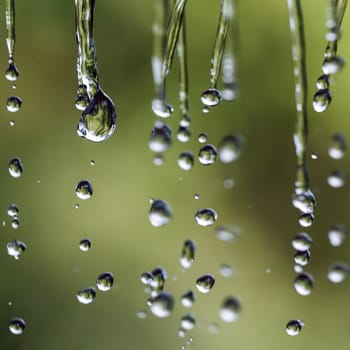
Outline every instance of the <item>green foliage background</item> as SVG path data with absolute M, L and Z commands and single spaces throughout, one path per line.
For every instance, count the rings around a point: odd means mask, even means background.
M 153 91 L 150 63 L 152 44 L 151 31 L 153 0 L 96 1 L 95 33 L 101 84 L 117 105 L 118 127 L 115 135 L 104 144 L 93 144 L 78 138 L 75 131 L 80 114 L 74 107 L 76 88 L 76 51 L 73 1 L 37 1 L 17 2 L 17 31 L 16 60 L 20 73 L 16 90 L 3 78 L 0 83 L 3 105 L 0 117 L 0 212 L 7 225 L 1 228 L 0 349 L 179 349 L 192 335 L 192 349 L 285 349 L 306 348 L 324 350 L 336 345 L 344 349 L 349 343 L 349 281 L 334 286 L 327 279 L 327 267 L 334 261 L 349 261 L 349 241 L 339 248 L 329 246 L 327 231 L 332 224 L 343 223 L 348 225 L 348 185 L 339 190 L 329 188 L 326 180 L 330 171 L 339 168 L 349 171 L 347 159 L 336 161 L 329 159 L 327 150 L 332 133 L 340 131 L 349 135 L 348 108 L 349 72 L 347 67 L 338 75 L 332 89 L 334 100 L 328 112 L 320 115 L 312 111 L 310 98 L 310 129 L 309 152 L 318 151 L 320 160 L 309 161 L 311 185 L 318 199 L 315 223 L 310 232 L 314 239 L 311 264 L 306 269 L 315 277 L 315 289 L 310 297 L 301 297 L 293 290 L 293 250 L 289 242 L 300 230 L 297 221 L 297 212 L 290 204 L 295 172 L 295 158 L 292 137 L 295 116 L 293 74 L 287 7 L 286 1 L 241 1 L 239 6 L 240 38 L 240 72 L 241 98 L 233 103 L 223 103 L 206 115 L 202 114 L 199 98 L 201 91 L 208 87 L 210 57 L 219 9 L 219 1 L 188 1 L 187 18 L 192 126 L 192 138 L 189 144 L 174 143 L 162 167 L 155 167 L 147 145 L 150 131 L 155 119 L 150 107 Z M 217 144 L 226 133 L 244 134 L 246 143 L 242 159 L 230 165 L 217 164 L 206 168 L 197 163 L 191 172 L 183 172 L 176 164 L 177 155 L 184 150 L 198 151 L 197 134 L 207 131 L 209 143 Z M 166 287 L 176 298 L 175 311 L 169 319 L 159 320 L 150 315 L 143 321 L 136 317 L 136 311 L 147 309 L 145 295 L 139 279 L 141 273 L 162 265 L 169 272 Z M 314 91 L 314 81 L 320 75 L 324 46 L 326 0 L 303 1 L 306 34 L 310 97 Z M 194 281 L 202 273 L 212 273 L 218 278 L 211 294 L 198 296 L 192 311 L 197 320 L 197 327 L 184 340 L 178 337 L 179 319 L 186 312 L 179 303 L 179 295 L 194 287 Z M 216 240 L 213 228 L 198 227 L 192 218 L 196 210 L 207 206 L 217 209 L 220 224 L 238 225 L 243 233 L 232 245 Z M 95 303 L 86 306 L 78 303 L 74 294 L 80 289 L 94 284 L 98 273 L 113 271 L 117 286 L 109 293 L 98 293 Z M 147 222 L 150 197 L 166 199 L 173 207 L 174 217 L 168 227 L 154 228 Z M 236 324 L 225 324 L 219 320 L 218 312 L 222 299 L 231 294 L 238 297 L 242 304 L 241 318 Z M 197 245 L 196 263 L 189 271 L 183 272 L 178 261 L 184 239 L 192 239 Z M 76 208 L 75 186 L 80 179 L 89 179 L 95 188 L 93 197 Z M 6 243 L 14 238 L 24 240 L 28 249 L 18 262 L 6 254 Z M 13 316 L 24 317 L 28 326 L 23 336 L 14 336 L 7 330 L 9 321 Z M 8 160 L 14 156 L 20 157 L 24 164 L 24 175 L 18 179 L 10 178 L 7 169 Z M 293 338 L 285 334 L 284 325 L 292 318 L 302 319 L 306 324 L 300 335 Z M 345 57 L 350 57 L 349 41 L 350 25 L 346 15 L 338 52 Z M 6 211 L 10 202 L 20 205 L 20 229 L 12 230 Z M 11 114 L 5 109 L 6 100 L 13 93 L 23 98 L 23 106 L 17 114 Z M 168 84 L 170 102 L 177 106 L 177 70 L 176 63 Z M 220 263 L 230 263 L 237 274 L 229 280 L 219 276 Z M 3 15 L 0 68 L 6 70 L 5 19 Z M 92 239 L 92 251 L 83 254 L 77 245 L 83 236 Z M 235 185 L 230 191 L 223 187 L 223 179 L 228 176 L 234 177 Z M 208 325 L 216 321 L 221 328 L 217 334 L 208 333 Z M 179 115 L 177 109 L 169 122 L 175 134 Z M 200 200 L 193 199 L 194 193 L 200 193 Z M 90 164 L 91 158 L 97 162 L 93 168 Z M 15 126 L 8 125 L 11 119 L 15 119 Z

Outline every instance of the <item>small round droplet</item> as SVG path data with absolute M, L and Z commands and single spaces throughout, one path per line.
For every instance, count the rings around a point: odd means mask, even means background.
M 200 198 L 200 195 L 197 193 L 194 194 L 194 199 L 197 200 Z
M 195 256 L 195 244 L 190 240 L 186 240 L 183 245 L 180 258 L 180 263 L 183 268 L 186 269 L 190 268 L 193 265 Z
M 328 176 L 327 181 L 330 187 L 331 186 L 333 188 L 340 188 L 344 186 L 345 184 L 346 176 L 344 171 L 340 169 L 334 171 Z
M 240 157 L 242 151 L 243 143 L 243 139 L 241 136 L 233 135 L 226 135 L 221 141 L 219 145 L 219 155 L 221 162 L 226 163 L 230 163 L 236 160 Z
M 209 106 L 205 106 L 205 104 L 202 108 L 202 112 L 205 114 L 209 113 L 210 111 L 210 107 Z
M 331 158 L 336 160 L 341 159 L 344 157 L 346 149 L 346 141 L 344 135 L 340 133 L 335 133 L 332 137 L 330 145 L 328 151 L 328 153 Z
M 152 109 L 154 113 L 155 114 L 159 117 L 166 118 L 170 117 L 174 110 L 172 106 L 165 101 L 161 99 L 154 99 L 152 102 Z
M 12 177 L 17 178 L 21 176 L 23 172 L 23 165 L 20 159 L 16 157 L 14 158 L 13 158 L 9 161 L 8 168 L 9 173 Z
M 345 225 L 335 225 L 331 227 L 328 232 L 328 237 L 330 244 L 334 247 L 338 247 L 342 245 L 346 237 L 347 231 L 347 229 Z
M 91 166 L 94 166 L 95 164 L 95 160 L 91 160 L 90 163 Z
M 301 266 L 305 266 L 309 263 L 311 256 L 311 254 L 309 250 L 305 250 L 303 251 L 297 251 L 294 256 L 294 259 L 295 263 Z
M 344 281 L 347 277 L 349 275 L 350 269 L 348 264 L 342 263 L 333 263 L 333 264 L 329 266 L 327 277 L 333 283 L 340 283 Z
M 11 221 L 11 227 L 14 229 L 18 229 L 20 225 L 20 221 L 19 221 L 18 217 L 13 217 Z
M 108 291 L 112 289 L 114 282 L 114 278 L 113 274 L 109 272 L 106 272 L 101 274 L 97 277 L 96 283 L 97 287 L 100 291 Z
M 178 164 L 180 168 L 186 171 L 191 170 L 193 166 L 194 160 L 194 158 L 192 152 L 188 151 L 181 153 L 178 158 Z
M 14 120 L 10 120 L 9 125 L 10 123 L 11 128 L 12 127 L 15 125 L 15 121 Z
M 22 99 L 16 96 L 12 96 L 7 99 L 7 104 L 6 106 L 8 111 L 11 112 L 18 112 L 22 104 Z
M 198 142 L 201 143 L 206 143 L 207 141 L 208 136 L 207 133 L 200 133 L 198 137 Z
M 237 298 L 229 296 L 230 297 L 226 297 L 222 303 L 222 305 L 219 312 L 220 317 L 224 322 L 231 323 L 235 321 L 239 318 L 241 307 L 240 303 Z
M 314 283 L 313 278 L 310 274 L 306 273 L 301 273 L 295 278 L 294 283 L 294 287 L 296 291 L 299 295 L 305 296 L 310 295 L 313 289 Z
M 180 142 L 184 142 L 184 143 L 189 141 L 191 136 L 191 133 L 188 127 L 182 126 L 180 126 L 177 133 L 177 138 Z
M 81 180 L 77 185 L 75 191 L 78 198 L 82 200 L 85 200 L 90 199 L 93 193 L 93 188 L 90 182 L 86 180 Z
M 285 330 L 286 328 L 286 333 L 290 336 L 294 336 L 298 335 L 301 331 L 304 324 L 302 321 L 298 320 L 290 320 L 287 324 Z
M 220 273 L 222 277 L 228 278 L 232 277 L 234 275 L 234 271 L 232 267 L 233 266 L 231 266 L 227 264 L 221 264 L 219 270 Z
M 172 211 L 170 206 L 165 201 L 161 200 L 154 200 L 151 205 L 150 211 L 149 214 L 149 220 L 151 224 L 155 227 L 159 227 L 168 224 L 171 219 L 172 215 Z
M 217 89 L 213 88 L 209 88 L 202 93 L 201 97 L 201 101 L 205 107 L 206 106 L 212 107 L 217 105 L 221 102 L 222 98 L 221 94 Z
M 174 299 L 171 293 L 163 292 L 161 293 L 160 293 L 154 298 L 151 301 L 150 309 L 153 315 L 159 318 L 165 318 L 170 316 L 174 306 Z
M 14 62 L 12 61 L 10 61 L 6 70 L 5 75 L 6 79 L 9 81 L 16 81 L 19 75 L 19 72 Z
M 195 219 L 199 226 L 210 226 L 214 224 L 217 220 L 217 215 L 216 211 L 210 208 L 203 208 L 205 209 L 198 210 L 195 215 Z
M 17 260 L 18 260 L 23 252 L 25 252 L 26 248 L 27 248 L 25 243 L 16 239 L 12 241 L 8 243 L 7 244 L 7 251 L 8 255 L 12 256 Z
M 143 310 L 136 312 L 136 317 L 141 320 L 148 318 L 147 317 L 147 312 Z
M 96 295 L 96 291 L 94 287 L 88 287 L 90 288 L 83 289 L 79 291 L 78 292 L 76 296 L 78 300 L 81 304 L 88 304 L 92 303 L 95 299 Z
M 316 206 L 316 199 L 312 191 L 308 190 L 298 194 L 294 194 L 292 198 L 292 205 L 303 213 L 310 213 L 310 214 L 314 213 Z
M 153 277 L 151 273 L 147 272 L 143 272 L 145 273 L 142 273 L 140 278 L 141 282 L 145 285 L 151 285 L 152 281 L 153 281 Z
M 302 232 L 301 232 L 294 237 L 291 243 L 292 243 L 293 248 L 298 251 L 305 251 L 311 248 L 312 240 L 311 236 L 309 234 Z
M 196 323 L 195 317 L 191 314 L 186 314 L 181 318 L 180 325 L 181 329 L 185 330 L 186 331 L 191 330 L 195 327 Z
M 19 207 L 15 204 L 10 204 L 7 211 L 8 216 L 13 217 L 18 216 L 19 212 Z
M 181 296 L 181 302 L 184 307 L 188 308 L 192 307 L 194 302 L 195 302 L 195 298 L 194 293 L 190 290 Z
M 319 155 L 318 152 L 312 152 L 311 154 L 311 158 L 312 160 L 316 160 L 319 159 Z
M 164 158 L 162 154 L 156 154 L 155 156 L 154 154 L 153 160 L 153 164 L 157 166 L 162 166 L 164 163 Z
M 91 241 L 89 239 L 85 238 L 83 239 L 79 242 L 79 246 L 80 250 L 84 252 L 88 252 L 90 250 L 91 246 Z
M 232 189 L 234 185 L 234 181 L 232 177 L 225 177 L 223 183 L 224 188 L 227 189 Z
M 326 111 L 328 107 L 331 102 L 331 95 L 329 90 L 327 89 L 321 89 L 323 90 L 318 90 L 315 94 L 313 98 L 313 107 L 315 111 L 320 113 Z
M 299 224 L 303 227 L 308 227 L 312 226 L 314 218 L 314 215 L 310 213 L 302 213 L 299 217 Z
M 199 150 L 199 152 L 198 156 L 199 162 L 203 165 L 212 165 L 216 161 L 217 155 L 217 151 L 214 145 L 208 144 L 204 146 Z
M 13 318 L 9 323 L 9 330 L 12 334 L 17 335 L 22 335 L 26 327 L 26 325 L 25 321 L 21 318 Z
M 221 241 L 228 242 L 232 242 L 238 239 L 239 236 L 241 231 L 239 227 L 235 226 L 231 226 L 225 225 L 227 226 L 220 226 L 216 227 L 215 232 L 216 238 Z
M 171 128 L 166 124 L 162 122 L 158 121 L 156 121 L 152 129 L 149 141 L 149 146 L 150 150 L 157 153 L 161 153 L 167 151 L 170 147 L 172 142 L 171 135 L 172 135 Z
M 318 90 L 324 90 L 329 88 L 329 75 L 322 75 L 317 79 L 316 86 Z
M 208 326 L 208 332 L 212 334 L 217 334 L 219 332 L 220 328 L 219 324 L 215 322 L 211 322 Z
M 337 73 L 344 67 L 345 63 L 344 59 L 342 57 L 338 56 L 334 56 L 330 58 L 327 58 L 324 60 L 322 68 L 325 75 L 335 74 Z
M 209 293 L 212 289 L 215 283 L 215 279 L 213 275 L 207 274 L 205 274 L 197 279 L 196 282 L 196 286 L 199 292 L 205 294 Z

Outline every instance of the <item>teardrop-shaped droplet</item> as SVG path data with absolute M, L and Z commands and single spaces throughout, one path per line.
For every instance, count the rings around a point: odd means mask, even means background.
M 195 317 L 191 314 L 186 314 L 181 318 L 180 325 L 181 329 L 185 330 L 186 331 L 191 330 L 195 327 L 196 323 Z
M 235 321 L 239 318 L 241 307 L 240 303 L 237 298 L 230 296 L 224 299 L 221 306 L 219 313 L 220 317 L 224 322 L 231 323 Z
M 8 255 L 12 256 L 17 260 L 19 259 L 23 252 L 24 253 L 26 249 L 27 248 L 25 243 L 19 240 L 16 240 L 16 239 L 12 241 L 7 243 L 7 251 Z
M 286 333 L 290 336 L 294 336 L 298 335 L 301 331 L 304 324 L 302 321 L 298 320 L 289 320 L 287 324 L 285 330 L 286 328 Z
M 116 128 L 116 112 L 114 104 L 110 98 L 101 90 L 103 89 L 98 89 L 87 107 L 83 112 L 80 118 L 77 128 L 77 132 L 79 136 L 93 142 L 102 142 L 107 140 L 114 132 Z
M 308 227 L 312 226 L 314 218 L 314 215 L 311 213 L 302 213 L 299 217 L 299 224 L 303 227 Z
M 240 157 L 242 151 L 243 143 L 243 139 L 241 136 L 233 135 L 226 135 L 221 141 L 219 147 L 219 155 L 221 162 L 226 163 L 230 163 L 236 160 Z
M 188 308 L 192 307 L 195 301 L 195 297 L 193 292 L 191 290 L 185 293 L 181 296 L 181 302 L 184 307 Z
M 331 227 L 328 232 L 328 238 L 331 245 L 335 247 L 338 247 L 342 245 L 346 237 L 347 231 L 347 229 L 345 225 L 335 225 Z
M 78 198 L 82 200 L 85 200 L 90 199 L 93 193 L 93 188 L 90 182 L 86 180 L 81 180 L 77 185 L 75 191 Z
M 332 137 L 331 143 L 328 150 L 328 153 L 331 158 L 336 160 L 341 159 L 344 157 L 346 149 L 346 141 L 344 135 L 340 133 L 335 133 Z
M 195 244 L 190 240 L 186 240 L 183 245 L 182 251 L 181 252 L 180 261 L 181 265 L 184 269 L 188 269 L 189 268 L 193 265 L 195 256 Z
M 312 240 L 311 236 L 309 234 L 302 232 L 301 232 L 294 237 L 291 243 L 292 243 L 293 248 L 298 251 L 305 251 L 311 248 Z
M 345 184 L 346 179 L 346 175 L 344 171 L 340 169 L 334 171 L 328 176 L 327 181 L 330 187 L 331 186 L 333 188 L 340 188 L 344 186 Z
M 347 277 L 349 275 L 350 269 L 348 264 L 342 263 L 333 263 L 333 264 L 329 266 L 327 276 L 330 281 L 334 283 L 340 283 L 344 281 Z
M 313 289 L 314 283 L 313 278 L 310 274 L 306 273 L 301 273 L 295 278 L 294 283 L 294 287 L 296 291 L 299 295 L 305 296 L 310 295 Z
M 21 318 L 13 318 L 9 323 L 9 330 L 12 334 L 17 335 L 21 335 L 25 331 L 26 325 L 25 321 Z
M 324 60 L 322 68 L 325 75 L 335 74 L 337 73 L 344 67 L 345 63 L 344 59 L 342 57 L 338 56 L 334 56 L 330 58 L 327 58 Z
M 171 116 L 174 110 L 172 106 L 165 101 L 161 99 L 154 99 L 152 102 L 152 109 L 153 111 L 158 117 L 167 118 Z
M 203 165 L 211 165 L 216 161 L 217 155 L 217 151 L 214 145 L 208 144 L 204 146 L 199 150 L 199 152 L 198 156 L 199 162 Z
M 8 166 L 9 173 L 12 177 L 17 178 L 21 176 L 23 172 L 23 165 L 20 159 L 15 157 L 10 160 Z
M 172 136 L 171 128 L 166 124 L 162 122 L 158 121 L 156 121 L 152 129 L 149 141 L 149 146 L 150 150 L 154 152 L 161 153 L 167 151 L 170 147 L 172 143 L 171 134 Z
M 5 78 L 9 81 L 16 81 L 19 75 L 19 72 L 14 62 L 9 62 L 8 66 L 5 73 Z
M 196 286 L 199 292 L 205 294 L 209 293 L 212 289 L 215 283 L 215 278 L 213 275 L 209 274 L 204 274 L 206 275 L 203 275 L 196 280 Z
M 309 263 L 311 256 L 311 254 L 309 250 L 305 250 L 303 251 L 297 251 L 294 256 L 294 259 L 295 263 L 301 266 L 305 266 Z
M 316 206 L 316 199 L 312 191 L 310 189 L 299 194 L 294 194 L 292 198 L 292 202 L 293 206 L 301 211 L 301 212 L 306 213 L 314 213 Z
M 100 291 L 108 291 L 112 289 L 114 282 L 114 277 L 112 273 L 110 272 L 106 272 L 101 274 L 97 277 L 96 283 L 97 287 Z
M 12 96 L 7 99 L 7 103 L 6 106 L 8 111 L 11 112 L 18 112 L 22 104 L 22 99 L 16 96 Z
M 85 238 L 86 239 L 82 239 L 79 243 L 79 246 L 80 250 L 84 252 L 88 252 L 90 250 L 91 246 L 91 241 L 89 239 Z
M 313 98 L 313 107 L 315 111 L 320 113 L 326 111 L 328 107 L 331 102 L 331 95 L 329 89 L 321 89 L 323 90 L 318 90 L 315 94 Z
M 159 227 L 168 224 L 171 219 L 172 215 L 172 211 L 170 206 L 165 201 L 158 199 L 160 200 L 155 200 L 152 202 L 149 214 L 149 220 L 151 224 L 155 227 Z
M 180 142 L 184 142 L 184 143 L 189 141 L 191 136 L 191 133 L 188 127 L 184 126 L 180 126 L 177 133 L 177 138 Z
M 191 170 L 193 166 L 194 160 L 193 153 L 189 151 L 185 151 L 180 154 L 178 158 L 178 164 L 180 168 L 186 171 Z
M 95 300 L 96 296 L 96 289 L 93 287 L 88 287 L 90 288 L 83 289 L 79 291 L 78 292 L 76 296 L 78 301 L 82 304 L 89 304 L 93 302 Z
M 8 216 L 13 217 L 18 216 L 19 212 L 19 207 L 15 204 L 10 204 L 7 211 Z
M 195 219 L 199 226 L 210 226 L 214 224 L 217 220 L 217 215 L 216 211 L 210 208 L 203 208 L 205 209 L 198 210 L 195 215 Z
M 206 106 L 212 107 L 217 105 L 221 102 L 222 98 L 221 94 L 217 89 L 213 88 L 209 88 L 202 93 L 201 97 L 201 101 L 205 107 Z
M 163 292 L 159 294 L 156 297 L 151 300 L 150 309 L 153 315 L 159 318 L 165 318 L 170 316 L 174 306 L 174 300 L 173 295 L 167 292 Z

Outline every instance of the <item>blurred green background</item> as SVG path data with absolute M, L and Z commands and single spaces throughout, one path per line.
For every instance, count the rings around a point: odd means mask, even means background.
M 298 213 L 291 205 L 295 172 L 295 158 L 292 138 L 295 117 L 293 68 L 286 0 L 241 1 L 239 6 L 240 38 L 240 99 L 233 103 L 223 103 L 208 114 L 201 113 L 200 92 L 208 87 L 210 58 L 220 5 L 219 1 L 189 1 L 187 11 L 192 139 L 186 144 L 176 142 L 166 154 L 164 166 L 153 166 L 152 153 L 147 147 L 150 131 L 156 119 L 150 108 L 153 90 L 150 62 L 152 47 L 151 27 L 153 15 L 153 0 L 96 1 L 95 34 L 101 85 L 117 105 L 118 121 L 116 134 L 104 144 L 94 144 L 79 138 L 74 130 L 81 114 L 74 107 L 77 83 L 74 17 L 74 1 L 17 1 L 17 29 L 16 62 L 20 72 L 16 90 L 3 78 L 0 83 L 3 105 L 0 117 L 0 171 L 1 215 L 6 224 L 1 228 L 0 349 L 179 349 L 193 336 L 192 349 L 312 349 L 347 348 L 349 341 L 348 325 L 350 321 L 349 280 L 336 286 L 327 280 L 327 270 L 330 263 L 349 260 L 349 242 L 338 248 L 331 247 L 326 234 L 330 226 L 338 223 L 349 224 L 348 206 L 349 186 L 339 189 L 331 189 L 326 182 L 329 172 L 339 168 L 349 171 L 347 160 L 330 160 L 327 151 L 332 134 L 341 130 L 346 137 L 350 130 L 348 103 L 350 84 L 348 68 L 338 75 L 332 88 L 333 100 L 330 110 L 323 114 L 313 113 L 310 100 L 310 127 L 309 152 L 319 152 L 319 160 L 309 160 L 311 184 L 318 201 L 314 225 L 308 231 L 314 238 L 311 261 L 306 270 L 314 275 L 315 287 L 311 296 L 301 297 L 294 290 L 294 252 L 289 242 L 301 230 L 297 221 Z M 219 163 L 205 167 L 196 162 L 194 169 L 186 173 L 177 166 L 177 156 L 181 151 L 192 150 L 196 156 L 200 146 L 196 135 L 207 131 L 209 142 L 217 145 L 224 134 L 233 133 L 244 135 L 246 142 L 242 158 L 230 165 Z M 326 0 L 303 1 L 305 22 L 310 96 L 314 93 L 314 81 L 320 75 L 324 46 Z M 150 314 L 142 321 L 135 313 L 148 307 L 139 275 L 158 266 L 164 267 L 169 274 L 165 287 L 176 297 L 175 310 L 170 318 L 161 321 Z M 216 275 L 216 285 L 208 295 L 196 294 L 196 301 L 191 311 L 197 319 L 197 327 L 184 338 L 178 336 L 180 317 L 188 312 L 180 304 L 179 295 L 195 287 L 195 279 L 206 272 Z M 192 217 L 202 207 L 213 207 L 218 213 L 218 223 L 240 226 L 242 235 L 231 244 L 216 240 L 213 227 L 204 228 L 197 225 Z M 114 272 L 116 287 L 108 293 L 98 292 L 95 302 L 89 305 L 79 304 L 76 299 L 77 290 L 94 285 L 97 276 L 104 271 Z M 165 199 L 173 207 L 173 220 L 165 227 L 153 228 L 148 221 L 149 201 L 151 197 Z M 241 318 L 235 324 L 226 324 L 220 320 L 218 312 L 223 298 L 229 295 L 237 296 L 242 304 Z M 178 261 L 184 239 L 192 239 L 197 245 L 195 266 L 184 272 Z M 80 179 L 88 179 L 94 187 L 94 196 L 76 208 L 75 186 Z M 27 243 L 27 250 L 18 261 L 7 255 L 6 243 L 15 238 Z M 23 177 L 12 179 L 7 172 L 8 160 L 15 156 L 20 157 L 24 165 Z M 27 328 L 22 336 L 13 336 L 8 330 L 8 321 L 15 316 L 25 318 Z M 303 320 L 305 325 L 299 337 L 288 337 L 285 332 L 285 324 L 293 317 Z M 346 58 L 350 56 L 349 34 L 350 24 L 346 16 L 338 53 Z M 11 202 L 20 205 L 20 228 L 13 230 L 6 212 Z M 177 67 L 169 76 L 168 89 L 169 101 L 177 107 Z M 6 112 L 6 98 L 14 93 L 24 100 L 19 113 Z M 219 268 L 222 263 L 230 264 L 236 272 L 233 278 L 220 277 Z M 1 69 L 6 70 L 5 19 L 3 15 Z M 79 251 L 79 240 L 85 237 L 92 239 L 92 248 L 87 254 Z M 169 122 L 175 135 L 180 114 L 177 109 Z M 223 179 L 229 176 L 234 179 L 234 187 L 228 190 L 223 187 Z M 217 334 L 209 333 L 208 326 L 214 322 L 220 326 Z

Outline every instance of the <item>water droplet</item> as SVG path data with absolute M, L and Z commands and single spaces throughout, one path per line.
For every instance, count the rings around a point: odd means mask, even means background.
M 299 217 L 299 224 L 303 227 L 308 227 L 312 226 L 314 218 L 314 215 L 310 213 L 302 213 Z
M 165 201 L 161 200 L 154 200 L 151 205 L 151 206 L 149 214 L 149 220 L 151 224 L 155 227 L 159 227 L 168 224 L 171 219 L 172 215 L 172 211 L 171 208 Z
M 26 249 L 27 248 L 25 243 L 16 239 L 8 243 L 7 244 L 7 251 L 8 255 L 12 256 L 17 260 L 19 259 L 21 255 Z
M 301 266 L 305 266 L 309 263 L 311 255 L 310 251 L 309 250 L 305 250 L 303 251 L 297 251 L 294 256 L 294 259 L 295 263 Z
M 233 178 L 229 177 L 225 177 L 227 178 L 224 178 L 223 184 L 225 189 L 232 189 L 234 185 L 234 181 Z
M 171 137 L 172 131 L 171 133 L 171 128 L 166 124 L 162 122 L 158 121 L 156 121 L 152 129 L 151 134 L 149 141 L 149 146 L 150 150 L 154 152 L 161 153 L 167 151 L 170 147 L 172 142 Z
M 179 337 L 184 338 L 186 335 L 186 331 L 184 329 L 180 328 L 178 332 Z M 180 349 L 180 350 L 185 349 L 185 346 L 182 346 Z
M 143 272 L 145 273 L 142 273 L 140 278 L 141 282 L 145 285 L 151 285 L 153 278 L 152 274 L 148 272 Z
M 306 233 L 302 232 L 301 232 L 294 237 L 291 243 L 292 243 L 293 248 L 298 251 L 305 251 L 311 248 L 312 240 L 311 236 Z
M 18 216 L 19 212 L 19 207 L 15 204 L 10 204 L 7 211 L 8 216 L 13 217 Z
M 24 331 L 26 327 L 26 325 L 25 321 L 21 318 L 13 318 L 9 323 L 9 330 L 12 334 L 17 335 L 21 335 Z
M 16 96 L 12 96 L 7 99 L 7 110 L 10 112 L 18 112 L 22 104 L 22 99 Z
M 151 295 L 154 296 L 158 295 L 160 291 L 161 292 L 163 290 L 165 282 L 167 279 L 167 273 L 165 270 L 165 269 L 159 267 L 154 269 L 153 269 L 151 273 L 152 277 L 152 280 L 150 285 L 152 289 Z
M 341 159 L 344 157 L 346 149 L 346 141 L 344 136 L 340 133 L 335 133 L 332 137 L 330 146 L 328 150 L 328 153 L 331 158 L 336 160 Z
M 85 238 L 86 239 L 82 239 L 79 243 L 79 247 L 81 251 L 86 252 L 90 250 L 91 246 L 91 241 L 89 239 Z
M 221 264 L 219 269 L 221 276 L 226 277 L 224 278 L 229 278 L 233 276 L 234 275 L 234 271 L 232 267 L 233 266 L 231 266 L 227 264 Z
M 194 199 L 197 200 L 200 198 L 200 195 L 197 193 L 194 194 Z
M 153 164 L 157 166 L 162 166 L 164 163 L 164 158 L 162 154 L 156 154 L 153 159 Z
M 201 143 L 206 143 L 208 138 L 208 137 L 207 133 L 200 133 L 198 137 L 198 142 Z
M 77 134 L 81 137 L 93 142 L 102 142 L 108 139 L 114 132 L 116 128 L 116 112 L 114 104 L 110 98 L 101 90 L 103 89 L 99 89 L 93 97 L 89 104 L 83 112 L 80 118 L 77 128 Z
M 100 291 L 108 291 L 112 289 L 114 282 L 114 278 L 113 274 L 109 272 L 106 272 L 101 274 L 97 277 L 96 283 L 97 287 Z
M 202 108 L 202 112 L 206 114 L 210 112 L 210 107 L 208 106 L 203 106 Z
M 15 125 L 15 121 L 14 120 L 10 120 L 9 124 L 10 124 L 11 127 Z
M 232 322 L 236 321 L 239 317 L 240 312 L 241 308 L 240 302 L 234 297 L 228 296 L 230 297 L 226 297 L 222 303 L 222 305 L 219 312 L 220 318 L 225 322 L 231 323 Z
M 215 322 L 213 322 L 209 324 L 208 327 L 208 332 L 212 334 L 217 334 L 219 332 L 220 328 L 219 324 Z
M 90 163 L 91 166 L 94 166 L 95 164 L 95 160 L 91 160 Z
M 177 133 L 177 138 L 180 142 L 184 142 L 184 143 L 189 141 L 191 136 L 191 133 L 188 127 L 182 126 L 180 126 Z
M 226 163 L 230 163 L 236 160 L 240 157 L 242 151 L 243 143 L 243 139 L 241 136 L 233 135 L 226 135 L 221 141 L 219 147 L 219 155 L 221 162 Z
M 215 283 L 215 279 L 213 275 L 208 274 L 204 274 L 206 275 L 203 275 L 196 280 L 196 286 L 199 292 L 205 294 L 209 293 L 212 289 Z
M 190 290 L 181 296 L 181 302 L 184 307 L 188 308 L 192 307 L 194 302 L 195 302 L 195 298 L 194 293 Z
M 345 173 L 343 170 L 339 169 L 334 171 L 328 176 L 327 181 L 330 187 L 331 186 L 333 188 L 340 188 L 344 186 L 346 177 Z
M 312 214 L 314 212 L 316 205 L 316 199 L 312 191 L 308 190 L 304 192 L 299 194 L 294 194 L 292 198 L 292 203 L 294 207 L 298 209 L 303 213 L 308 213 Z
M 326 111 L 328 107 L 331 102 L 331 95 L 329 90 L 327 89 L 321 89 L 323 90 L 318 90 L 315 94 L 313 98 L 313 107 L 315 111 L 320 113 Z
M 143 310 L 136 312 L 136 316 L 137 318 L 142 320 L 147 318 L 147 312 Z
M 8 166 L 9 173 L 12 177 L 17 178 L 21 176 L 23 172 L 23 165 L 20 159 L 15 157 L 10 160 Z
M 347 277 L 350 271 L 349 267 L 347 264 L 343 263 L 333 263 L 333 264 L 329 266 L 327 276 L 330 281 L 334 283 L 340 283 L 344 281 Z
M 152 102 L 152 109 L 154 113 L 155 114 L 159 117 L 166 118 L 170 117 L 174 110 L 172 106 L 165 101 L 161 99 L 154 99 Z
M 78 292 L 76 296 L 78 300 L 81 304 L 88 304 L 92 303 L 95 299 L 96 295 L 96 291 L 94 287 L 88 287 L 90 288 L 83 289 L 79 291 Z
M 324 90 L 329 89 L 329 75 L 322 75 L 317 79 L 316 86 L 318 90 Z
M 9 62 L 8 66 L 5 73 L 5 78 L 9 81 L 16 81 L 19 75 L 19 72 L 14 62 Z
M 93 188 L 90 182 L 86 180 L 81 180 L 77 185 L 75 191 L 78 198 L 82 200 L 85 200 L 90 199 L 93 193 Z
M 227 226 L 218 226 L 215 230 L 215 234 L 217 239 L 226 242 L 232 242 L 238 239 L 238 238 L 240 234 L 240 228 L 236 226 L 231 226 L 225 225 Z
M 76 204 L 74 205 L 75 209 L 79 209 L 80 205 L 79 207 L 79 204 Z
M 183 268 L 186 269 L 190 268 L 193 265 L 195 256 L 195 244 L 190 240 L 186 240 L 183 245 L 182 251 L 181 252 L 180 263 Z
M 13 217 L 13 219 L 11 221 L 11 227 L 14 229 L 18 229 L 20 225 L 20 221 L 19 221 L 18 217 Z
M 217 220 L 217 215 L 216 211 L 210 208 L 203 208 L 205 209 L 198 210 L 194 216 L 197 223 L 201 226 L 209 226 L 214 224 Z
M 335 247 L 338 247 L 342 245 L 346 237 L 347 229 L 345 225 L 335 225 L 331 227 L 328 232 L 328 238 L 331 245 Z
M 327 58 L 324 60 L 322 68 L 325 75 L 335 74 L 337 73 L 344 67 L 345 63 L 344 59 L 342 57 L 338 56 L 332 56 L 334 57 Z
M 298 320 L 291 320 L 287 323 L 286 328 L 286 333 L 290 336 L 294 336 L 298 335 L 301 331 L 304 324 L 302 321 Z
M 313 289 L 314 283 L 313 278 L 310 274 L 306 273 L 301 273 L 295 278 L 294 283 L 294 287 L 296 291 L 299 295 L 305 296 L 310 295 Z
M 216 160 L 217 156 L 217 152 L 216 147 L 210 144 L 206 144 L 208 145 L 203 146 L 199 151 L 198 157 L 199 161 L 202 165 L 212 165 Z
M 165 318 L 170 316 L 174 306 L 174 299 L 172 295 L 172 294 L 166 292 L 162 292 L 152 299 L 150 307 L 150 309 L 153 315 L 159 318 Z
M 192 152 L 188 151 L 181 153 L 178 158 L 178 164 L 180 168 L 186 171 L 191 170 L 193 166 L 194 160 L 194 158 Z
M 184 331 L 192 330 L 195 326 L 196 322 L 195 317 L 191 314 L 186 314 L 181 318 L 180 325 L 181 329 L 186 330 Z
M 311 158 L 312 160 L 316 160 L 319 159 L 319 155 L 318 152 L 312 152 L 311 154 Z
M 217 89 L 213 88 L 209 88 L 202 93 L 201 97 L 201 101 L 205 107 L 206 106 L 212 107 L 217 105 L 221 102 L 222 98 L 221 94 Z

